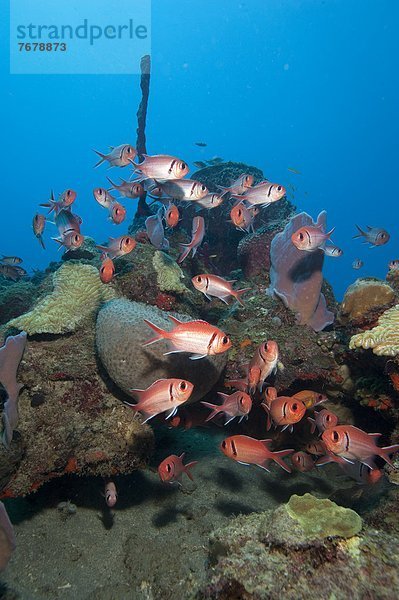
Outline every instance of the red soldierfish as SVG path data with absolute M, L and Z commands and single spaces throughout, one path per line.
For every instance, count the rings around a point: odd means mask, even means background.
M 242 203 L 234 205 L 230 212 L 230 217 L 231 221 L 235 226 L 239 230 L 248 232 L 252 230 L 254 232 L 253 224 L 255 217 L 258 213 L 258 207 L 248 208 Z
M 107 253 L 107 254 L 111 260 L 127 254 L 134 250 L 137 244 L 136 240 L 130 236 L 121 236 L 117 238 L 110 237 L 108 246 L 104 246 L 98 245 L 96 247 L 101 250 Z
M 180 215 L 177 206 L 172 203 L 169 203 L 169 205 L 164 207 L 164 216 L 166 224 L 168 228 L 175 228 L 178 223 L 180 219 Z
M 18 281 L 22 278 L 27 274 L 26 270 L 21 267 L 17 265 L 0 264 L 0 275 L 13 281 Z
M 105 484 L 105 491 L 104 493 L 107 506 L 111 508 L 114 507 L 117 501 L 117 492 L 115 484 L 111 481 L 110 481 Z
M 45 228 L 46 218 L 45 216 L 38 213 L 34 215 L 33 222 L 33 231 L 35 236 L 39 241 L 43 249 L 45 249 L 45 247 L 42 235 L 44 231 Z
M 77 194 L 74 190 L 68 189 L 63 192 L 63 193 L 59 195 L 58 201 L 55 201 L 54 194 L 51 190 L 51 197 L 48 203 L 43 203 L 39 206 L 49 207 L 48 215 L 53 211 L 57 214 L 60 210 L 69 208 L 73 203 L 76 200 Z
M 311 226 L 304 226 L 292 234 L 291 241 L 298 250 L 313 252 L 324 248 L 322 248 L 327 240 L 329 240 L 335 229 L 335 227 L 325 234 L 321 227 Z
M 307 453 L 317 456 L 325 455 L 327 451 L 325 444 L 321 440 L 318 440 L 310 442 L 304 447 Z M 328 461 L 326 462 L 330 462 L 332 461 Z
M 246 392 L 237 391 L 230 395 L 218 392 L 223 401 L 221 405 L 217 405 L 202 401 L 201 404 L 213 410 L 206 419 L 207 422 L 219 414 L 223 412 L 226 417 L 225 425 L 226 425 L 235 418 L 239 417 L 241 422 L 244 417 L 248 415 L 252 407 L 252 401 L 250 396 Z
M 376 440 L 381 434 L 377 433 L 369 434 L 354 426 L 350 425 L 341 425 L 326 429 L 322 435 L 322 439 L 325 444 L 328 451 L 350 462 L 357 460 L 371 468 L 374 468 L 373 459 L 374 456 L 379 456 L 386 462 L 393 467 L 392 461 L 390 460 L 389 455 L 399 451 L 399 444 L 385 447 L 377 447 Z
M 265 207 L 269 206 L 270 204 L 278 201 L 284 197 L 286 193 L 286 189 L 282 186 L 278 184 L 271 183 L 267 181 L 263 181 L 255 186 L 250 188 L 245 191 L 244 195 L 235 195 L 231 196 L 240 200 L 244 200 L 251 206 L 257 205 Z
M 79 248 L 83 244 L 84 240 L 84 236 L 79 233 L 76 233 L 72 231 L 63 235 L 61 238 L 51 238 L 59 244 L 59 250 L 64 246 L 68 250 L 75 250 Z
M 96 188 L 93 190 L 93 194 L 95 199 L 101 206 L 105 208 L 110 209 L 111 206 L 115 199 L 105 188 Z
M 197 181 L 186 179 L 182 180 L 179 179 L 175 180 L 169 180 L 159 184 L 165 194 L 170 197 L 182 201 L 197 201 L 205 197 L 209 193 L 207 187 L 203 184 Z
M 311 408 L 324 402 L 328 400 L 327 396 L 318 392 L 311 390 L 303 390 L 298 392 L 292 396 L 293 399 L 297 399 L 302 401 L 305 405 L 307 409 L 311 409 Z
M 253 185 L 254 180 L 254 176 L 249 174 L 242 174 L 238 179 L 233 182 L 230 186 L 227 187 L 217 186 L 223 191 L 223 195 L 228 192 L 233 195 L 239 195 L 244 194 L 247 190 L 249 188 Z
M 158 473 L 160 478 L 163 483 L 171 483 L 169 484 L 177 483 L 182 486 L 182 475 L 185 473 L 192 481 L 193 479 L 190 469 L 199 463 L 196 460 L 184 465 L 183 461 L 186 453 L 183 453 L 179 456 L 175 455 L 171 455 L 162 461 L 158 467 Z
M 145 390 L 132 389 L 129 393 L 138 398 L 138 402 L 134 405 L 125 401 L 132 409 L 141 413 L 144 418 L 144 423 L 160 413 L 167 412 L 166 419 L 170 418 L 176 413 L 179 406 L 188 400 L 194 388 L 193 384 L 186 380 L 171 378 L 173 379 L 160 379 L 156 381 Z
M 320 435 L 327 429 L 331 427 L 335 427 L 338 422 L 338 417 L 332 412 L 325 409 L 314 413 L 314 419 L 308 416 L 308 420 L 311 424 L 311 429 L 310 433 L 313 434 L 317 428 Z
M 218 298 L 227 304 L 227 299 L 231 296 L 237 300 L 242 305 L 241 295 L 250 290 L 250 288 L 247 288 L 239 290 L 234 290 L 231 285 L 237 281 L 233 280 L 228 281 L 219 276 L 206 274 L 198 275 L 192 278 L 192 282 L 195 288 L 203 293 L 208 300 L 211 300 L 210 295 Z
M 339 257 L 343 255 L 343 250 L 334 245 L 331 245 L 320 248 L 324 251 L 324 255 L 331 257 Z
M 292 464 L 294 468 L 301 472 L 307 472 L 312 470 L 315 466 L 315 461 L 308 453 L 301 451 L 292 454 L 291 459 Z
M 357 461 L 353 464 L 346 462 L 344 464 L 340 464 L 341 467 L 348 476 L 356 480 L 360 484 L 372 485 L 378 482 L 384 475 L 384 471 L 376 467 L 371 470 L 369 466 Z
M 267 426 L 267 430 L 269 430 L 272 422 L 277 426 L 282 426 L 284 430 L 288 428 L 292 431 L 293 429 L 293 425 L 299 422 L 304 416 L 306 411 L 306 407 L 300 400 L 296 400 L 289 397 L 282 396 L 273 400 L 270 406 L 264 402 L 261 405 L 268 414 Z
M 385 244 L 390 240 L 390 235 L 385 229 L 367 226 L 367 231 L 363 231 L 357 224 L 356 226 L 360 234 L 353 236 L 353 239 L 363 237 L 364 239 L 364 243 L 368 243 L 372 246 L 380 246 Z
M 228 336 L 216 327 L 202 320 L 197 320 L 186 322 L 182 322 L 170 315 L 168 315 L 175 326 L 170 332 L 164 330 L 145 319 L 144 321 L 157 335 L 146 342 L 143 346 L 146 346 L 163 339 L 167 340 L 170 344 L 172 350 L 166 354 L 181 352 L 189 352 L 194 354 L 190 358 L 194 360 L 202 358 L 208 355 L 213 355 L 225 352 L 231 348 L 231 342 Z
M 84 240 L 84 236 L 80 232 L 80 226 L 83 220 L 78 216 L 73 214 L 70 210 L 63 209 L 55 216 L 55 224 L 57 227 L 61 238 L 51 238 L 58 243 L 60 248 L 63 246 L 69 250 L 75 250 L 81 246 Z
M 140 197 L 144 194 L 144 190 L 143 186 L 139 183 L 134 181 L 126 181 L 121 178 L 121 184 L 118 185 L 112 182 L 108 176 L 107 179 L 111 184 L 113 189 L 117 190 L 121 195 L 121 196 L 133 199 Z
M 279 351 L 277 342 L 270 340 L 259 345 L 256 350 L 254 355 L 251 360 L 248 367 L 248 388 L 250 393 L 254 393 L 257 387 L 261 390 L 266 379 L 272 374 L 276 372 L 279 358 Z
M 23 261 L 24 260 L 19 257 L 15 256 L 3 256 L 0 258 L 0 262 L 3 264 L 12 265 L 17 265 L 22 263 Z
M 187 164 L 183 161 L 175 157 L 167 155 L 156 155 L 150 156 L 144 154 L 145 160 L 136 166 L 135 172 L 140 173 L 146 177 L 158 180 L 180 179 L 186 176 L 189 171 Z
M 221 444 L 221 450 L 226 456 L 242 464 L 254 464 L 268 471 L 268 468 L 270 460 L 274 461 L 286 471 L 291 472 L 290 467 L 281 458 L 290 454 L 295 450 L 290 449 L 273 452 L 269 449 L 269 444 L 273 441 L 269 439 L 263 440 L 259 440 L 243 435 L 236 435 L 226 438 Z
M 116 147 L 111 147 L 111 152 L 107 154 L 104 154 L 96 150 L 92 150 L 101 158 L 94 166 L 95 169 L 104 162 L 108 161 L 110 167 L 124 167 L 132 163 L 137 154 L 136 150 L 131 145 L 127 144 L 123 144 Z
M 99 269 L 100 278 L 103 283 L 107 284 L 111 282 L 114 276 L 115 271 L 115 267 L 113 261 L 107 256 L 106 256 L 103 261 Z
M 201 244 L 205 235 L 205 222 L 202 216 L 197 216 L 193 218 L 192 227 L 192 238 L 189 244 L 181 244 L 179 245 L 181 253 L 177 261 L 180 265 L 182 263 L 192 250 L 192 256 L 194 257 L 198 248 Z
M 109 209 L 109 217 L 111 221 L 115 224 L 119 225 L 120 224 L 125 220 L 126 216 L 126 211 L 125 207 L 115 200 L 110 206 Z
M 217 207 L 220 206 L 224 199 L 221 195 L 214 193 L 208 193 L 207 195 L 200 199 L 196 201 L 196 207 L 200 207 L 204 209 L 212 209 Z

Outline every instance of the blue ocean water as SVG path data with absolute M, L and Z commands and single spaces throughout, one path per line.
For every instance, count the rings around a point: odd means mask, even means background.
M 217 156 L 258 166 L 270 180 L 295 185 L 294 204 L 316 217 L 319 210 L 328 210 L 328 224 L 337 228 L 333 240 L 345 253 L 340 262 L 326 261 L 325 272 L 339 298 L 349 283 L 359 274 L 351 269 L 353 259 L 360 256 L 365 264 L 361 275 L 385 276 L 388 261 L 399 256 L 399 243 L 394 216 L 396 207 L 394 175 L 396 171 L 398 71 L 397 62 L 399 44 L 395 29 L 399 12 L 399 4 L 392 0 L 288 0 L 188 0 L 178 7 L 161 0 L 152 1 L 152 84 L 147 129 L 148 153 L 173 153 L 189 162 Z M 101 241 L 115 230 L 91 197 L 93 187 L 105 184 L 104 173 L 92 169 L 95 159 L 92 148 L 102 149 L 125 142 L 135 143 L 136 111 L 139 100 L 139 76 L 49 76 L 9 75 L 7 51 L 7 18 L 2 21 L 3 55 L 1 73 L 2 101 L 2 160 L 3 170 L 2 237 L 0 251 L 7 254 L 21 254 L 30 268 L 43 267 L 58 256 L 56 244 L 49 242 L 44 253 L 32 234 L 31 221 L 38 203 L 46 201 L 52 188 L 58 193 L 69 187 L 77 190 L 79 211 L 84 221 L 86 233 Z M 393 236 L 384 248 L 370 249 L 353 239 L 355 224 L 385 227 Z M 209 144 L 203 149 L 192 144 L 199 139 Z M 134 201 L 129 202 L 129 214 L 134 215 Z M 300 171 L 300 176 L 287 170 L 288 166 Z

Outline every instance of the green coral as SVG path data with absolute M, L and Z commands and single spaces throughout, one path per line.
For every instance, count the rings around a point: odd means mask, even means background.
M 61 266 L 53 275 L 53 291 L 38 302 L 32 310 L 8 322 L 7 326 L 26 331 L 30 335 L 41 333 L 61 334 L 74 331 L 87 319 L 96 313 L 101 303 L 116 297 L 114 290 L 101 282 L 98 271 L 95 267 L 85 264 L 68 262 Z
M 328 499 L 319 499 L 311 494 L 307 493 L 302 496 L 293 495 L 285 506 L 286 510 L 290 517 L 296 521 L 302 528 L 306 537 L 311 538 L 341 537 L 348 538 L 358 534 L 362 528 L 362 519 L 356 512 L 350 509 L 341 507 Z
M 157 282 L 160 290 L 166 292 L 184 293 L 188 291 L 187 287 L 180 281 L 184 276 L 184 275 L 179 265 L 168 255 L 160 251 L 155 251 L 153 259 L 153 266 L 157 274 Z

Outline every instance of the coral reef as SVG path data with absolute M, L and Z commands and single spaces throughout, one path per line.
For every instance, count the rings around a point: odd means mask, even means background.
M 245 235 L 238 244 L 237 252 L 240 265 L 246 278 L 252 278 L 263 276 L 264 281 L 268 276 L 270 268 L 270 248 L 272 240 L 275 234 L 275 230 L 269 229 L 270 225 L 260 228 L 256 233 Z
M 153 261 L 152 259 L 153 266 L 157 274 L 157 281 L 159 288 L 162 292 L 167 292 L 184 293 L 188 291 L 187 287 L 180 281 L 184 276 L 183 272 L 180 267 L 173 258 L 159 250 L 154 253 Z
M 392 306 L 395 300 L 395 293 L 391 286 L 384 282 L 373 278 L 363 278 L 356 280 L 346 291 L 340 309 L 339 318 L 342 323 L 357 326 L 363 326 L 367 324 L 374 323 L 384 310 Z
M 307 493 L 303 498 L 293 497 L 287 505 L 263 513 L 237 517 L 226 527 L 215 531 L 210 537 L 210 557 L 214 566 L 210 571 L 208 580 L 198 597 L 202 599 L 227 600 L 232 598 L 266 600 L 309 598 L 344 600 L 349 597 L 355 600 L 362 600 L 366 597 L 388 600 L 393 599 L 392 591 L 399 588 L 399 554 L 394 550 L 398 539 L 392 534 L 366 526 L 360 533 L 361 519 L 354 511 L 347 512 L 330 501 L 311 499 Z M 300 523 L 290 516 L 303 509 L 308 502 L 312 512 L 304 515 L 307 525 L 312 527 L 312 519 L 321 525 L 305 532 Z M 337 529 L 331 530 L 333 535 L 339 533 L 354 536 L 347 539 L 330 537 L 330 526 L 327 513 L 332 521 L 340 514 L 348 525 L 347 529 L 337 520 Z
M 311 494 L 307 493 L 302 496 L 293 495 L 285 506 L 288 515 L 297 522 L 302 530 L 301 537 L 307 539 L 317 539 L 329 537 L 341 537 L 348 538 L 360 533 L 362 526 L 362 521 L 358 514 L 350 509 L 341 507 L 328 499 L 319 499 Z
M 0 286 L 0 324 L 4 324 L 11 319 L 16 317 L 28 311 L 32 306 L 39 294 L 39 288 L 30 281 L 23 280 L 10 284 Z
M 283 301 L 284 305 L 296 313 L 298 323 L 302 325 L 309 325 L 316 331 L 321 331 L 328 325 L 334 322 L 334 314 L 327 309 L 325 298 L 321 290 L 323 281 L 322 270 L 324 258 L 324 253 L 320 251 L 310 252 L 304 252 L 299 250 L 292 244 L 291 237 L 294 232 L 305 225 L 326 227 L 326 214 L 323 210 L 319 215 L 316 223 L 305 213 L 301 213 L 292 217 L 283 232 L 276 235 L 272 242 L 270 252 L 271 259 L 270 282 L 270 292 L 272 292 Z
M 9 321 L 7 325 L 25 331 L 30 335 L 45 333 L 60 334 L 74 331 L 96 312 L 101 302 L 108 300 L 114 296 L 112 288 L 103 284 L 99 278 L 98 271 L 93 266 L 73 262 L 68 262 L 63 265 L 54 273 L 53 280 L 54 289 L 52 293 L 41 299 L 31 311 Z
M 378 320 L 378 325 L 370 330 L 367 330 L 351 337 L 349 346 L 351 349 L 360 348 L 367 349 L 372 348 L 375 355 L 384 356 L 395 356 L 399 354 L 399 303 L 393 307 L 385 311 Z
M 18 380 L 25 385 L 19 396 L 19 421 L 8 451 L 0 447 L 0 487 L 3 497 L 25 495 L 41 486 L 47 480 L 69 473 L 109 476 L 119 473 L 127 473 L 146 464 L 153 448 L 153 435 L 151 429 L 134 417 L 132 411 L 123 405 L 118 396 L 118 392 L 99 366 L 95 352 L 95 336 L 92 321 L 71 335 L 53 338 L 29 339 L 29 349 L 19 367 Z
M 152 337 L 150 328 L 142 320 L 147 319 L 164 329 L 171 329 L 171 322 L 163 312 L 155 307 L 122 299 L 108 301 L 99 311 L 96 328 L 96 342 L 99 356 L 108 374 L 118 387 L 127 393 L 131 388 L 144 389 L 160 378 L 182 377 L 193 383 L 195 387 L 189 402 L 195 402 L 205 395 L 218 380 L 226 364 L 227 358 L 224 354 L 207 357 L 198 361 L 191 361 L 187 352 L 163 356 L 169 349 L 165 340 L 144 348 L 142 343 Z M 184 322 L 193 318 L 186 314 L 174 313 L 172 314 Z

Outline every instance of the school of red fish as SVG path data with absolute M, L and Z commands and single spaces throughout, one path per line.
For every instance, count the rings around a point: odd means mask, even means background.
M 218 392 L 221 403 L 201 402 L 210 412 L 204 420 L 194 409 L 182 408 L 192 395 L 194 387 L 191 382 L 178 378 L 157 380 L 145 390 L 130 390 L 135 403 L 125 403 L 143 416 L 145 422 L 161 414 L 173 426 L 191 427 L 224 418 L 225 426 L 236 418 L 240 424 L 256 406 L 265 410 L 265 436 L 272 427 L 293 432 L 298 423 L 307 421 L 313 440 L 303 448 L 273 449 L 273 439 L 257 439 L 244 435 L 232 435 L 222 441 L 220 449 L 225 456 L 243 465 L 257 465 L 268 472 L 272 461 L 289 473 L 293 468 L 304 473 L 333 461 L 359 483 L 374 483 L 382 477 L 382 460 L 391 465 L 390 455 L 399 450 L 399 445 L 381 447 L 377 445 L 378 434 L 365 432 L 353 425 L 339 424 L 337 415 L 321 406 L 328 398 L 317 391 L 303 390 L 291 396 L 280 395 L 273 385 L 280 364 L 280 352 L 275 340 L 266 340 L 256 348 L 243 379 L 228 381 L 225 385 L 237 390 L 230 394 Z M 94 199 L 106 211 L 108 218 L 116 225 L 121 225 L 126 219 L 126 210 L 120 199 L 138 199 L 145 194 L 160 205 L 159 210 L 145 220 L 146 237 L 156 249 L 169 251 L 169 242 L 165 232 L 178 226 L 183 208 L 193 202 L 199 211 L 210 211 L 227 201 L 231 202 L 230 223 L 243 232 L 254 232 L 254 220 L 261 210 L 285 197 L 287 191 L 282 184 L 265 181 L 255 184 L 253 175 L 244 173 L 228 187 L 220 187 L 220 193 L 211 193 L 203 183 L 187 178 L 189 167 L 185 161 L 170 155 L 138 156 L 134 147 L 128 144 L 111 147 L 109 153 L 95 152 L 100 158 L 95 167 L 106 164 L 110 167 L 131 168 L 134 179 L 121 179 L 118 184 L 108 178 L 111 188 L 98 187 L 93 190 Z M 169 353 L 185 352 L 194 360 L 226 352 L 232 347 L 232 341 L 222 330 L 203 320 L 182 322 L 170 315 L 172 329 L 164 330 L 149 321 L 144 321 L 155 335 L 142 344 L 151 345 L 162 339 L 168 341 Z M 51 214 L 59 236 L 51 238 L 62 248 L 73 251 L 82 246 L 85 238 L 81 231 L 82 219 L 71 210 L 77 198 L 76 190 L 66 189 L 56 200 L 53 191 L 49 200 L 40 205 L 49 209 L 47 215 L 37 213 L 33 219 L 33 232 L 44 249 L 43 233 Z M 233 300 L 243 304 L 242 297 L 250 288 L 234 289 L 235 282 L 210 273 L 202 273 L 192 277 L 192 286 L 208 299 L 216 298 L 227 304 Z M 293 233 L 291 240 L 297 249 L 304 252 L 324 252 L 325 256 L 337 258 L 344 252 L 330 242 L 333 230 L 327 232 L 316 226 L 305 226 Z M 115 260 L 133 251 L 138 243 L 130 234 L 109 239 L 109 244 L 96 246 L 102 251 L 102 263 L 98 271 L 102 282 L 108 284 L 115 276 Z M 183 473 L 192 479 L 191 469 L 197 462 L 184 463 L 184 454 L 166 457 L 157 468 L 161 482 L 182 484 Z M 181 264 L 190 254 L 194 257 L 206 236 L 205 218 L 197 214 L 192 221 L 191 241 L 181 245 L 177 262 Z M 373 246 L 385 245 L 391 236 L 383 229 L 369 226 L 364 230 L 357 226 L 356 237 Z M 0 261 L 0 274 L 18 280 L 25 272 L 18 264 L 22 259 L 4 256 Z M 118 500 L 114 482 L 106 482 L 104 495 L 108 506 L 113 507 Z M 389 263 L 389 269 L 399 269 L 399 259 Z M 363 262 L 357 258 L 352 265 L 354 269 L 362 268 Z M 291 467 L 284 459 L 289 456 Z

